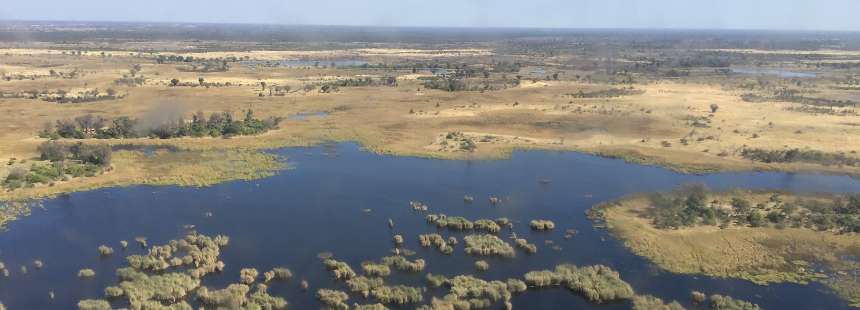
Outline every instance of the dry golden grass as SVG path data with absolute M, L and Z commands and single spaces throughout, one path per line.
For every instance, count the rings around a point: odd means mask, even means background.
M 857 264 L 844 260 L 844 255 L 860 255 L 860 236 L 853 234 L 837 234 L 800 228 L 738 227 L 734 226 L 722 229 L 716 226 L 701 226 L 671 230 L 657 229 L 652 226 L 650 220 L 642 217 L 642 213 L 649 205 L 648 198 L 639 196 L 622 200 L 618 204 L 605 209 L 605 218 L 608 229 L 636 254 L 647 258 L 660 267 L 670 272 L 745 279 L 761 284 L 784 282 L 806 283 L 810 281 L 821 281 L 837 289 L 842 296 L 854 303 L 860 302 L 860 284 L 850 277 L 829 277 L 816 270 L 812 264 L 824 264 L 835 274 L 858 268 Z M 767 194 L 754 195 L 745 196 L 752 202 L 766 201 Z

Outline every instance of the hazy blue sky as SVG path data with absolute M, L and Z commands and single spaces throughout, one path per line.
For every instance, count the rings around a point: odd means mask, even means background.
M 260 23 L 289 24 L 405 26 L 610 28 L 725 28 L 738 29 L 860 30 L 860 0 L 574 0 L 303 0 L 258 0 L 252 1 L 192 0 L 4 0 L 0 7 L 0 19 L 77 20 Z

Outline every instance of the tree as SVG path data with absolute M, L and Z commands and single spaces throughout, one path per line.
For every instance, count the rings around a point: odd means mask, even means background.
M 172 87 L 176 87 L 178 85 L 179 81 L 178 79 L 174 78 L 170 81 Z
M 261 81 L 260 83 L 262 90 L 265 90 L 266 88 L 267 83 L 265 81 Z
M 199 77 L 198 80 L 200 86 L 203 86 L 204 84 L 204 79 L 203 77 Z
M 718 112 L 717 111 L 719 108 L 720 107 L 716 104 L 710 104 L 710 109 L 712 113 Z

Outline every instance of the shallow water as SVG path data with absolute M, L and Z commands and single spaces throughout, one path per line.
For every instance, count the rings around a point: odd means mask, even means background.
M 329 113 L 324 111 L 319 111 L 315 112 L 302 112 L 298 113 L 288 116 L 289 121 L 290 120 L 305 120 L 312 117 L 317 117 L 322 118 L 326 117 L 330 114 Z
M 740 74 L 753 75 L 771 75 L 780 77 L 785 78 L 815 78 L 818 74 L 811 72 L 797 72 L 775 69 L 751 68 L 731 68 L 732 72 Z
M 12 223 L 8 231 L 0 234 L 0 258 L 12 272 L 11 278 L 0 278 L 0 300 L 11 309 L 70 309 L 81 298 L 101 298 L 105 286 L 116 284 L 114 269 L 125 266 L 124 255 L 144 252 L 132 242 L 135 236 L 148 236 L 150 244 L 159 244 L 183 235 L 183 225 L 194 224 L 202 234 L 229 234 L 232 243 L 221 252 L 227 267 L 224 273 L 207 276 L 203 285 L 219 288 L 238 281 L 240 268 L 257 267 L 261 272 L 277 266 L 288 266 L 296 276 L 291 281 L 270 285 L 270 293 L 287 298 L 291 309 L 318 309 L 313 292 L 320 287 L 344 287 L 326 272 L 316 253 L 330 251 L 359 271 L 361 262 L 389 255 L 393 233 L 403 234 L 406 248 L 417 251 L 416 257 L 427 259 L 427 272 L 449 275 L 474 273 L 474 258 L 463 253 L 462 233 L 440 232 L 444 235 L 456 235 L 461 242 L 450 257 L 418 246 L 417 234 L 437 231 L 407 205 L 411 199 L 428 203 L 431 212 L 465 216 L 470 219 L 508 217 L 515 221 L 514 231 L 539 247 L 538 253 L 529 256 L 518 250 L 515 259 L 489 258 L 490 270 L 478 275 L 488 280 L 522 276 L 527 271 L 552 267 L 565 261 L 579 265 L 605 264 L 617 269 L 636 291 L 668 299 L 676 299 L 688 306 L 690 290 L 725 294 L 755 302 L 767 309 L 845 309 L 849 306 L 819 284 L 805 285 L 786 284 L 758 286 L 746 281 L 677 275 L 663 272 L 628 251 L 603 230 L 593 228 L 583 213 L 594 204 L 638 192 L 668 190 L 686 182 L 704 182 L 716 190 L 736 187 L 823 192 L 860 192 L 860 180 L 839 176 L 780 173 L 724 173 L 704 175 L 682 175 L 666 169 L 574 153 L 529 151 L 515 152 L 510 160 L 488 161 L 449 161 L 375 155 L 361 150 L 356 144 L 345 143 L 306 148 L 285 148 L 273 152 L 288 156 L 291 168 L 272 177 L 254 181 L 231 182 L 206 188 L 136 186 L 75 193 L 44 201 L 45 208 L 34 210 L 33 215 Z M 627 309 L 628 303 L 593 305 L 564 289 L 531 290 L 513 298 L 513 305 L 520 309 L 591 308 L 600 309 Z M 386 282 L 424 286 L 424 273 L 410 274 L 395 272 Z M 527 221 L 537 218 L 549 218 L 557 223 L 555 232 L 530 232 Z M 44 261 L 46 267 L 22 275 L 18 267 L 38 258 Z M 118 250 L 112 257 L 100 258 L 96 249 L 99 244 L 109 244 Z M 80 268 L 93 268 L 98 276 L 84 281 L 75 275 Z M 492 195 L 505 198 L 503 203 L 493 208 L 486 199 Z M 297 287 L 300 279 L 308 279 L 312 290 L 304 292 Z M 563 238 L 564 229 L 580 230 L 570 241 Z M 430 289 L 424 299 L 445 294 L 442 289 Z M 555 252 L 543 240 L 552 240 L 564 249 Z M 129 251 L 120 251 L 119 240 L 130 240 Z M 463 203 L 464 194 L 475 196 L 473 204 Z M 351 295 L 350 303 L 364 301 L 359 295 Z M 393 232 L 387 226 L 388 217 L 396 223 Z M 54 290 L 57 299 L 49 301 L 48 290 Z

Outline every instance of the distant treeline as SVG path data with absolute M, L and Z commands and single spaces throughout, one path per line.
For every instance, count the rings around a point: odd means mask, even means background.
M 566 95 L 575 98 L 612 98 L 624 96 L 644 94 L 644 91 L 635 89 L 632 87 L 628 88 L 612 88 L 603 90 L 599 90 L 587 92 L 581 90 L 576 93 L 571 93 Z
M 39 146 L 40 159 L 50 161 L 48 164 L 34 163 L 27 169 L 23 167 L 13 167 L 3 182 L 3 186 L 10 189 L 25 187 L 31 187 L 37 184 L 52 184 L 56 181 L 67 180 L 71 177 L 94 176 L 110 166 L 112 154 L 111 148 L 106 145 L 88 145 L 80 143 L 69 144 L 52 141 L 47 141 Z
M 250 135 L 260 134 L 277 127 L 282 118 L 268 118 L 263 120 L 255 118 L 252 110 L 248 110 L 243 120 L 234 120 L 231 112 L 212 113 L 208 118 L 201 112 L 195 113 L 190 122 L 180 119 L 174 122 L 169 122 L 150 128 L 140 128 L 138 120 L 123 116 L 109 121 L 101 117 L 95 116 L 89 114 L 69 120 L 59 120 L 54 124 L 48 124 L 40 134 L 41 137 L 55 139 L 63 138 L 72 139 L 111 139 L 149 137 L 165 139 L 190 136 L 190 137 Z
M 820 98 L 807 97 L 800 94 L 798 91 L 789 89 L 781 89 L 776 91 L 770 96 L 764 96 L 750 93 L 741 95 L 741 99 L 747 102 L 756 102 L 779 101 L 798 103 L 800 104 L 816 106 L 839 107 L 847 107 L 849 106 L 856 107 L 856 102 L 849 100 L 839 100 Z

